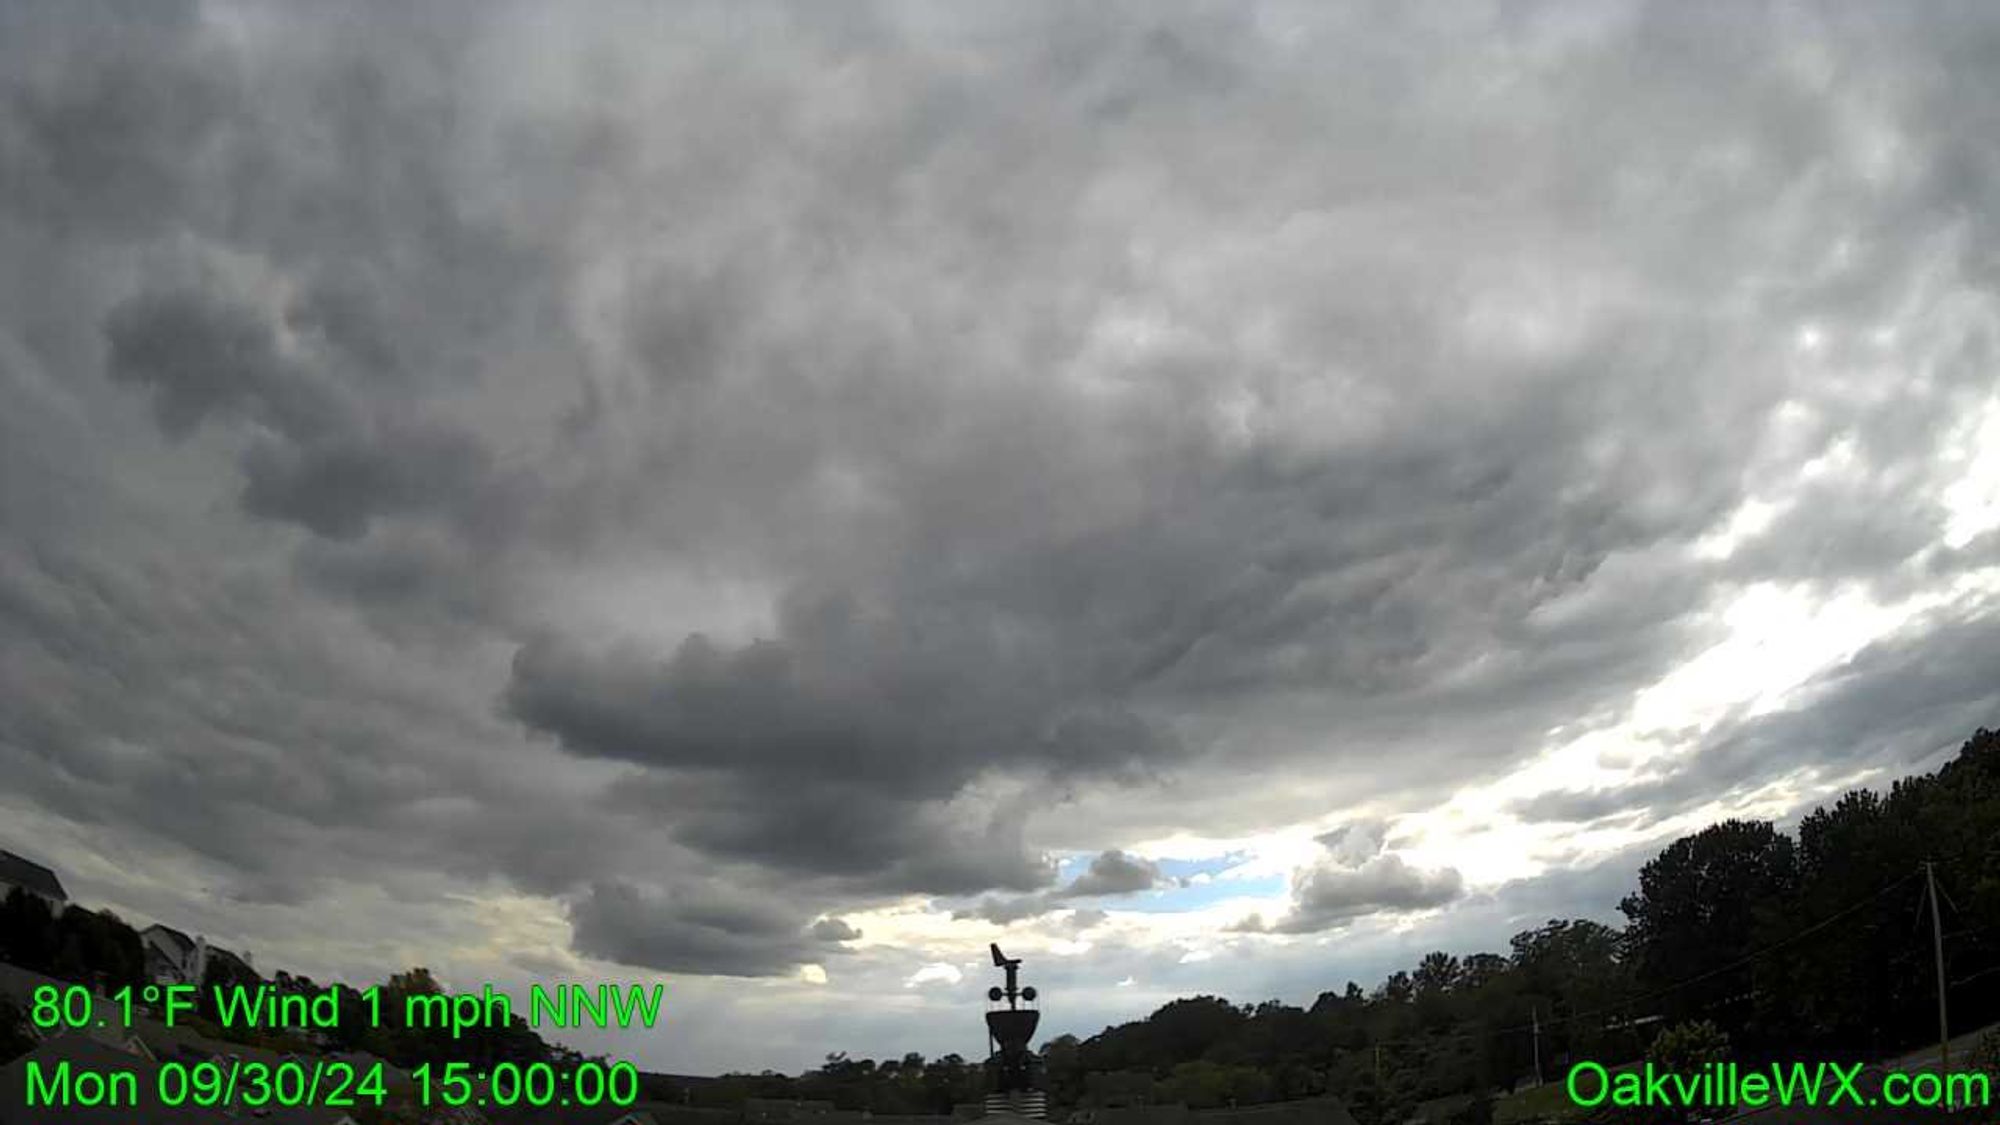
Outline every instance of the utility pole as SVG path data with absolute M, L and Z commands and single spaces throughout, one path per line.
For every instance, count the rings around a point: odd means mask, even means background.
M 1940 1075 L 1949 1072 L 1949 1042 L 1946 991 L 1946 982 L 1940 913 L 1933 864 L 1927 860 L 1924 865 L 1933 926 L 1934 954 L 1937 985 L 1938 1014 L 1940 1043 Z
M 1538 1005 L 1531 1008 L 1535 1084 L 1538 1087 L 1544 1084 L 1539 1046 L 1539 1015 Z
M 1376 1086 L 1379 1088 L 1381 1084 L 1381 1046 L 1379 1042 L 1374 1045 L 1374 1073 Z

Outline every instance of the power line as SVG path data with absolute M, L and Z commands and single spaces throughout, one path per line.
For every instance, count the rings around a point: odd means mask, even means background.
M 2000 972 L 2000 964 L 1986 968 L 1948 982 L 1952 986 L 1958 986 Z

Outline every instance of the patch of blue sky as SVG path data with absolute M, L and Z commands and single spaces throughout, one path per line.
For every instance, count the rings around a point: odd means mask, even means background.
M 1180 860 L 1172 859 L 1160 861 L 1159 866 L 1163 875 L 1175 879 L 1187 878 L 1197 875 L 1215 875 L 1239 865 L 1249 858 L 1246 852 L 1231 852 L 1195 860 Z
M 1198 910 L 1222 901 L 1242 897 L 1262 897 L 1280 895 L 1286 890 L 1287 881 L 1282 875 L 1245 879 L 1217 879 L 1185 886 L 1171 885 L 1149 892 L 1101 900 L 1098 904 L 1107 909 L 1148 913 L 1174 913 Z
M 1236 897 L 1259 897 L 1283 894 L 1287 882 L 1281 875 L 1248 879 L 1215 878 L 1250 859 L 1245 852 L 1230 852 L 1197 859 L 1165 859 L 1157 862 L 1163 878 L 1161 887 L 1139 894 L 1072 900 L 1075 905 L 1148 913 L 1172 913 L 1196 910 Z M 1078 853 L 1058 859 L 1058 879 L 1061 884 L 1071 882 L 1086 870 L 1097 853 Z M 1182 881 L 1208 875 L 1208 879 L 1183 886 Z
M 1229 852 L 1193 860 L 1169 859 L 1158 861 L 1160 872 L 1168 878 L 1177 880 L 1199 875 L 1215 875 L 1239 865 L 1250 857 L 1246 852 Z M 1064 882 L 1072 880 L 1087 870 L 1098 853 L 1084 852 L 1061 857 L 1058 861 L 1058 878 Z

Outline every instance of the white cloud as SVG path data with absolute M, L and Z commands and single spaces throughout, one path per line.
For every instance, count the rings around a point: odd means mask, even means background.
M 921 967 L 905 980 L 905 987 L 914 987 L 930 983 L 958 984 L 965 975 L 956 965 L 940 962 L 932 962 Z

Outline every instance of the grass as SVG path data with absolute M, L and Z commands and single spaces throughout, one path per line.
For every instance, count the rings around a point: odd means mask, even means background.
M 1530 1120 L 1563 1120 L 1581 1115 L 1586 1110 L 1570 1099 L 1561 1076 L 1557 1075 L 1554 1079 L 1539 1086 L 1496 1099 L 1493 1105 L 1494 1125 L 1511 1125 Z M 1612 1075 L 1638 1069 L 1644 1064 L 1637 1060 L 1607 1068 Z

